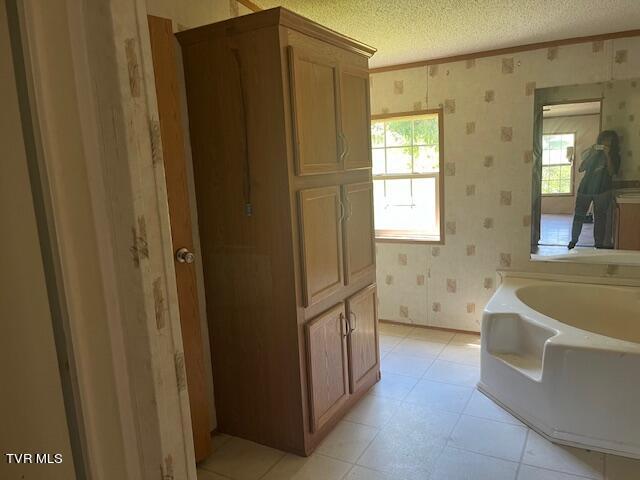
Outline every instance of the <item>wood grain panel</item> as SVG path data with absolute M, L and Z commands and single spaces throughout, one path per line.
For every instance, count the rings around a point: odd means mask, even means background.
M 344 242 L 345 276 L 346 285 L 354 282 L 367 275 L 375 273 L 375 247 L 373 201 L 373 186 L 371 182 L 343 185 L 343 196 L 347 212 L 344 222 Z
M 616 248 L 624 250 L 640 250 L 640 204 L 624 203 L 620 203 L 617 207 L 617 229 Z
M 341 220 L 344 208 L 341 203 L 339 186 L 330 186 L 321 188 L 301 190 L 299 194 L 300 216 L 300 223 L 302 246 L 304 287 L 306 306 L 311 305 L 331 294 L 343 285 L 342 231 Z
M 337 103 L 338 99 L 338 83 L 337 64 L 329 58 L 310 54 L 300 49 L 289 47 L 288 52 L 291 74 L 290 84 L 293 110 L 296 160 L 296 171 L 300 175 L 341 171 L 343 163 L 343 146 L 338 144 L 339 130 L 339 119 Z
M 301 385 L 295 286 L 291 208 L 284 119 L 282 79 L 278 27 L 273 26 L 227 36 L 225 32 L 194 44 L 182 45 L 199 223 L 211 348 L 216 408 L 219 431 L 291 452 L 304 453 L 302 398 L 306 398 Z M 249 21 L 251 15 L 236 18 L 234 24 Z M 252 205 L 251 215 L 247 215 L 246 204 Z
M 369 99 L 369 88 L 368 71 L 358 70 L 343 66 L 340 71 L 340 86 L 341 122 L 345 145 L 344 166 L 346 170 L 365 168 L 371 168 L 370 128 Z
M 148 16 L 152 52 L 166 182 L 173 248 L 174 252 L 183 246 L 193 252 L 193 241 L 183 132 L 182 128 L 175 38 L 173 34 L 171 20 L 158 17 Z M 200 328 L 196 276 L 194 264 L 183 264 L 175 262 L 175 269 L 186 372 L 196 461 L 204 460 L 211 453 L 211 440 L 209 428 L 208 393 L 205 373 L 202 332 Z
M 306 326 L 307 351 L 311 424 L 314 431 L 322 427 L 348 397 L 347 348 L 347 327 L 345 317 L 344 304 L 341 303 L 312 320 Z
M 358 391 L 365 384 L 364 380 L 372 370 L 377 370 L 379 359 L 376 285 L 370 285 L 347 300 L 347 314 L 351 332 L 348 338 L 349 380 L 351 393 Z

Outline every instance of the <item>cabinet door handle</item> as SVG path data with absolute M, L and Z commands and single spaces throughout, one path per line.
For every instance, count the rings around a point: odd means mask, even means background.
M 350 329 L 349 320 L 343 315 L 342 311 L 339 315 L 340 325 L 341 334 L 343 338 L 345 338 L 349 335 L 350 331 Z M 343 331 L 342 329 L 344 325 L 345 330 Z
M 340 156 L 339 154 L 340 161 L 343 161 L 347 153 L 347 143 L 345 135 L 341 132 L 339 132 L 338 136 L 340 140 Z
M 341 201 L 339 202 L 340 206 L 340 212 L 339 221 L 342 222 L 345 218 L 345 210 L 344 203 Z
M 351 311 L 349 314 L 350 320 L 349 318 L 349 322 L 350 328 L 349 333 L 351 333 L 356 330 L 357 324 L 357 317 L 355 313 Z M 351 317 L 353 318 L 353 322 L 351 322 Z

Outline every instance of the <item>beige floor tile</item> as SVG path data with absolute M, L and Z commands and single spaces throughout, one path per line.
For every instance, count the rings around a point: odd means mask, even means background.
M 540 468 L 526 465 L 521 465 L 517 479 L 518 480 L 585 480 L 587 477 L 578 476 Z
M 403 480 L 402 478 L 381 472 L 373 470 L 363 467 L 356 465 L 352 469 L 345 478 L 345 480 Z
M 400 402 L 387 398 L 376 396 L 369 394 L 357 403 L 346 415 L 345 420 L 375 427 L 380 427 L 386 424 L 400 407 Z
M 410 325 L 404 325 L 392 323 L 384 322 L 379 322 L 379 333 L 381 334 L 401 337 L 405 337 L 414 327 Z
M 480 378 L 480 368 L 477 366 L 473 366 L 450 362 L 443 360 L 437 359 L 429 368 L 423 378 L 425 379 L 475 388 Z
M 386 352 L 390 351 L 397 345 L 402 341 L 403 337 L 394 336 L 390 335 L 380 334 L 379 337 L 379 344 L 381 352 Z
M 451 447 L 447 447 L 439 458 L 433 473 L 429 480 L 515 480 L 518 467 L 518 463 L 499 459 L 465 451 Z
M 475 390 L 472 395 L 471 398 L 464 411 L 465 414 L 473 416 L 517 425 L 524 426 L 520 421 L 479 391 Z
M 466 406 L 473 392 L 473 388 L 438 382 L 422 379 L 405 398 L 405 402 L 428 406 L 447 411 L 457 413 L 461 413 Z
M 438 358 L 442 360 L 474 366 L 480 366 L 480 346 L 471 344 L 456 344 L 450 343 L 443 349 Z
M 451 341 L 452 344 L 465 345 L 480 345 L 480 334 L 473 334 L 459 333 L 454 335 Z
M 527 429 L 520 426 L 462 415 L 451 436 L 449 446 L 481 454 L 488 455 L 506 460 L 519 462 L 527 435 Z
M 400 433 L 405 432 L 415 432 L 424 438 L 439 439 L 444 441 L 448 440 L 460 416 L 459 414 L 440 410 L 426 406 L 404 403 L 402 406 L 384 427 L 385 430 L 394 430 Z
M 239 438 L 233 437 L 198 466 L 202 469 L 218 473 L 236 480 L 252 480 L 261 478 L 270 468 L 284 456 L 283 452 Z
M 228 480 L 228 477 L 224 477 L 215 473 L 200 469 L 198 469 L 197 474 L 197 479 L 200 480 Z
M 428 478 L 445 444 L 445 440 L 437 435 L 426 434 L 420 429 L 413 429 L 409 431 L 391 428 L 383 428 L 356 463 L 359 465 L 386 473 L 395 478 L 406 478 L 412 480 L 423 480 Z
M 604 460 L 604 454 L 555 444 L 550 442 L 541 436 L 530 430 L 522 462 L 525 464 L 576 475 L 580 475 L 599 480 L 603 478 Z
M 605 473 L 606 471 L 606 480 L 636 480 L 640 479 L 640 460 L 611 455 L 607 455 L 605 460 L 606 464 Z
M 436 357 L 418 357 L 400 354 L 392 351 L 392 352 L 387 353 L 381 361 L 381 369 L 383 373 L 388 373 L 409 376 L 416 378 L 421 378 L 434 361 Z
M 405 398 L 417 383 L 418 379 L 414 377 L 410 377 L 401 375 L 397 375 L 386 372 L 382 374 L 381 379 L 371 390 L 372 395 L 384 397 L 400 401 L 404 400 Z
M 321 455 L 315 454 L 309 457 L 302 457 L 290 454 L 286 454 L 263 478 L 265 480 L 337 480 L 342 479 L 352 466 L 351 464 Z
M 438 356 L 444 348 L 445 344 L 422 339 L 416 339 L 407 337 L 403 339 L 394 347 L 392 351 L 400 354 L 426 358 L 432 359 Z
M 370 443 L 378 432 L 378 428 L 346 421 L 342 421 L 337 425 L 318 447 L 316 452 L 343 461 L 354 463 Z
M 407 337 L 411 338 L 427 340 L 434 342 L 447 343 L 456 335 L 452 332 L 442 330 L 426 328 L 422 327 L 416 327 L 408 333 Z
M 232 436 L 220 433 L 214 433 L 211 438 L 212 440 L 212 451 L 214 452 L 216 451 L 233 438 Z

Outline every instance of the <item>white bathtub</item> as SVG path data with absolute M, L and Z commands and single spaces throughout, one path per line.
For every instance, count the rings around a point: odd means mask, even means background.
M 489 302 L 483 314 L 481 349 L 481 379 L 478 387 L 530 427 L 556 442 L 640 459 L 640 287 L 614 286 L 507 277 Z

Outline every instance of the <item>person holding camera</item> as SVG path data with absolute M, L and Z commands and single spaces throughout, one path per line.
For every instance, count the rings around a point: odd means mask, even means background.
M 612 177 L 618 173 L 620 167 L 619 138 L 616 132 L 612 130 L 604 130 L 598 136 L 596 144 L 583 152 L 579 172 L 585 172 L 577 191 L 574 216 L 572 228 L 572 237 L 567 249 L 573 249 L 577 243 L 590 206 L 593 203 L 594 231 L 595 248 L 606 248 L 605 236 L 608 213 L 611 205 L 613 184 Z

